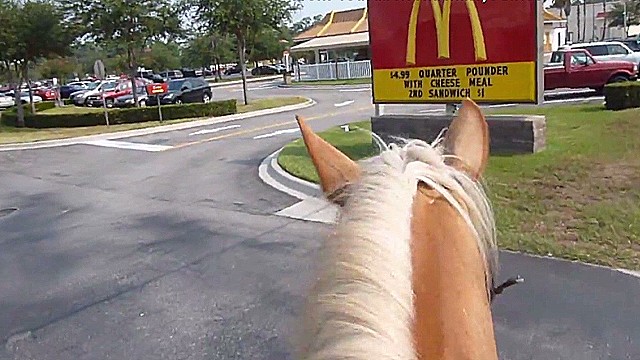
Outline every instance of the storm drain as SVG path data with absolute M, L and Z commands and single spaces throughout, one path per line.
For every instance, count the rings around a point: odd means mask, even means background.
M 0 209 L 0 218 L 7 216 L 18 210 L 18 208 L 12 208 L 14 207 L 10 208 Z

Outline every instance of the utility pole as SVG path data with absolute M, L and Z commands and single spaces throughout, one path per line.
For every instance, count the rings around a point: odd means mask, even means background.
M 628 32 L 627 19 L 627 10 L 626 1 L 627 0 L 623 1 L 623 17 L 625 36 L 625 40 L 628 36 Z

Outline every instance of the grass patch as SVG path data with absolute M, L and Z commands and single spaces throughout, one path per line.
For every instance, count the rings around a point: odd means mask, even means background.
M 91 113 L 104 112 L 104 107 L 82 107 L 71 105 L 65 105 L 67 106 L 56 107 L 38 112 L 44 114 L 84 114 Z M 107 112 L 111 109 L 107 108 Z
M 351 131 L 345 132 L 341 127 L 335 127 L 320 133 L 318 135 L 339 149 L 352 159 L 360 159 L 373 156 L 379 152 L 378 148 L 373 144 L 371 134 L 371 125 L 370 121 L 354 122 L 349 125 Z M 306 180 L 318 183 L 319 179 L 317 173 L 305 147 L 303 140 L 300 138 L 284 146 L 278 157 L 278 162 L 281 167 L 293 175 Z
M 301 85 L 299 86 L 306 85 L 304 86 L 311 85 L 346 85 L 367 84 L 371 84 L 371 78 L 356 78 L 354 79 L 349 79 L 327 80 L 316 80 L 312 81 L 308 80 L 298 81 L 294 81 L 291 85 Z
M 241 113 L 260 110 L 290 105 L 301 104 L 309 99 L 302 97 L 273 97 L 271 98 L 263 98 L 251 100 L 248 105 L 244 105 L 244 102 L 241 100 L 238 101 L 237 112 Z
M 563 106 L 529 107 L 503 109 L 488 109 L 486 113 L 522 113 L 547 115 L 547 148 L 538 154 L 491 156 L 485 176 L 485 182 L 495 210 L 498 229 L 498 239 L 500 248 L 534 254 L 545 255 L 603 265 L 640 270 L 640 156 L 640 125 L 637 120 L 640 116 L 640 108 L 613 112 L 604 110 L 602 105 L 567 105 Z M 300 140 L 285 147 L 278 162 L 287 171 L 317 183 L 317 175 L 306 153 Z M 327 140 L 347 144 L 351 151 L 350 156 L 366 153 L 370 146 L 370 138 L 362 137 L 358 140 L 353 136 L 349 141 L 321 134 Z M 339 134 L 335 128 L 330 133 Z
M 32 128 L 18 128 L 4 125 L 0 122 L 0 144 L 17 143 L 68 138 L 90 135 L 154 127 L 158 126 L 198 120 L 202 118 L 187 118 L 160 122 L 158 121 L 151 121 L 142 123 L 122 124 L 108 126 L 102 125 L 85 127 L 65 128 L 34 129 Z M 288 105 L 302 103 L 308 99 L 301 97 L 279 97 L 277 98 L 265 98 L 252 100 L 248 105 L 241 105 L 241 101 L 237 107 L 238 113 L 242 113 Z M 67 106 L 43 111 L 43 113 L 74 113 L 79 114 L 93 112 L 102 112 L 104 108 L 93 108 L 70 106 Z

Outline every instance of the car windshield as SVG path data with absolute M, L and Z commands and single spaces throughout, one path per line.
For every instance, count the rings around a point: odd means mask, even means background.
M 551 58 L 549 62 L 552 63 L 563 63 L 564 61 L 564 53 L 562 52 L 553 52 Z
M 176 91 L 180 90 L 185 81 L 186 80 L 179 80 L 177 81 L 170 81 L 168 85 L 168 90 L 171 91 Z
M 96 89 L 99 84 L 99 82 L 93 82 L 88 84 L 88 89 L 91 90 Z
M 111 90 L 116 88 L 116 83 L 114 82 L 110 82 L 108 83 L 104 83 L 102 89 L 106 91 Z

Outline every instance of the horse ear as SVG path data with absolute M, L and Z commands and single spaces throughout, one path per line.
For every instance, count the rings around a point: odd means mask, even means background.
M 487 122 L 481 110 L 473 100 L 466 99 L 462 102 L 462 106 L 457 115 L 452 121 L 445 136 L 444 145 L 447 153 L 456 157 L 447 159 L 448 164 L 460 170 L 465 172 L 476 181 L 483 173 L 487 165 L 489 154 L 489 131 Z
M 305 145 L 319 176 L 322 189 L 326 197 L 334 201 L 330 196 L 335 194 L 337 190 L 343 189 L 344 187 L 357 181 L 360 176 L 360 169 L 357 163 L 352 160 L 332 145 L 327 142 L 315 133 L 305 122 L 302 117 L 296 115 L 296 119 L 298 123 Z

